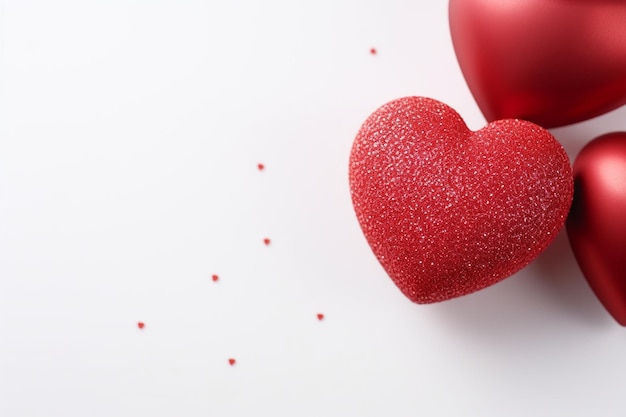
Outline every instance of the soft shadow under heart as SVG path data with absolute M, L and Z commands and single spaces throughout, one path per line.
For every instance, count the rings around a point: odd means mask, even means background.
M 533 278 L 550 297 L 553 302 L 562 308 L 575 319 L 593 325 L 600 325 L 612 322 L 611 316 L 605 310 L 587 283 L 577 263 L 569 243 L 565 229 L 563 229 L 552 244 L 529 266 Z
M 547 337 L 556 337 L 563 332 L 573 328 L 586 329 L 595 332 L 617 325 L 604 309 L 587 284 L 570 249 L 565 230 L 563 230 L 545 252 L 523 270 L 511 277 L 489 288 L 470 295 L 431 306 L 433 312 L 444 324 L 473 338 L 480 338 L 487 342 L 512 343 L 527 343 L 531 340 L 541 340 Z

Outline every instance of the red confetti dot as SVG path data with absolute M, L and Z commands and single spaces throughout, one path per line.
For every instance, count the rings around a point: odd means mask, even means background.
M 229 358 L 228 361 L 231 366 L 235 365 L 236 361 L 234 358 Z
M 265 245 L 270 245 L 271 242 L 269 238 L 264 238 L 263 242 L 264 242 Z
M 260 170 L 261 171 L 265 169 L 265 165 L 263 163 L 259 163 L 257 166 L 258 170 Z
M 318 313 L 317 316 L 318 320 L 320 320 L 320 321 L 324 319 L 324 314 L 320 313 Z
M 145 325 L 145 323 L 143 322 L 138 322 L 137 325 L 139 329 L 143 329 Z
M 212 275 L 212 279 L 215 283 L 216 282 L 219 280 L 219 276 L 215 274 Z
M 370 50 L 370 54 L 375 55 L 377 54 L 377 50 L 375 48 L 371 48 Z

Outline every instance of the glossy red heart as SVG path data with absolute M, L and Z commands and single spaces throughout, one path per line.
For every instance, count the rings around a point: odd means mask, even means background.
M 353 205 L 362 230 L 376 257 L 394 282 L 408 298 L 417 303 L 432 303 L 464 295 L 496 283 L 524 267 L 550 244 L 564 224 L 572 199 L 573 181 L 570 163 L 562 147 L 547 130 L 529 122 L 511 119 L 494 122 L 475 132 L 469 130 L 459 115 L 450 107 L 433 99 L 418 97 L 408 97 L 393 101 L 376 110 L 365 122 L 357 134 L 350 154 L 349 177 Z
M 626 132 L 618 132 L 604 135 L 592 141 L 583 148 L 577 157 L 574 164 L 575 192 L 571 212 L 567 222 L 567 229 L 570 242 L 579 265 L 594 292 L 612 316 L 622 325 L 626 326 Z
M 626 1 L 616 0 L 449 0 L 449 23 L 456 56 L 471 92 L 488 121 L 506 118 L 519 118 L 532 121 L 546 128 L 570 124 L 600 115 L 626 103 Z

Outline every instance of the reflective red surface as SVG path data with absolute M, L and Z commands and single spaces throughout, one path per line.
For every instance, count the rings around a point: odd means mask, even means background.
M 488 121 L 505 118 L 519 118 L 529 120 L 547 128 L 565 125 L 591 118 L 626 104 L 626 1 L 620 0 L 449 0 L 449 21 L 452 38 L 458 61 L 472 94 Z
M 604 135 L 590 142 L 579 154 L 574 163 L 575 190 L 573 203 L 567 222 L 567 229 L 571 245 L 579 265 L 590 285 L 604 306 L 619 323 L 626 326 L 626 131 Z

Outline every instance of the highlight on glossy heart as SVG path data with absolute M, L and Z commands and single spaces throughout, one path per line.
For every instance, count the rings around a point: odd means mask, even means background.
M 592 289 L 608 311 L 621 325 L 626 326 L 626 132 L 616 132 L 600 136 L 589 143 L 581 150 L 574 163 L 575 194 L 570 215 L 567 221 L 567 231 L 572 248 L 578 263 Z
M 352 147 L 349 164 L 349 179 L 353 206 L 364 235 L 379 262 L 402 292 L 415 303 L 432 303 L 468 294 L 491 285 L 511 275 L 529 263 L 550 244 L 564 224 L 572 200 L 573 182 L 571 167 L 564 149 L 548 131 L 532 123 L 519 120 L 503 120 L 494 122 L 475 132 L 469 130 L 460 116 L 450 107 L 433 99 L 418 97 L 406 97 L 388 103 L 376 110 L 360 128 Z
M 449 22 L 452 39 L 457 58 L 468 85 L 477 103 L 488 121 L 506 118 L 522 118 L 548 128 L 571 124 L 597 116 L 626 104 L 626 1 L 606 0 L 526 0 L 522 1 L 500 0 L 449 0 Z

